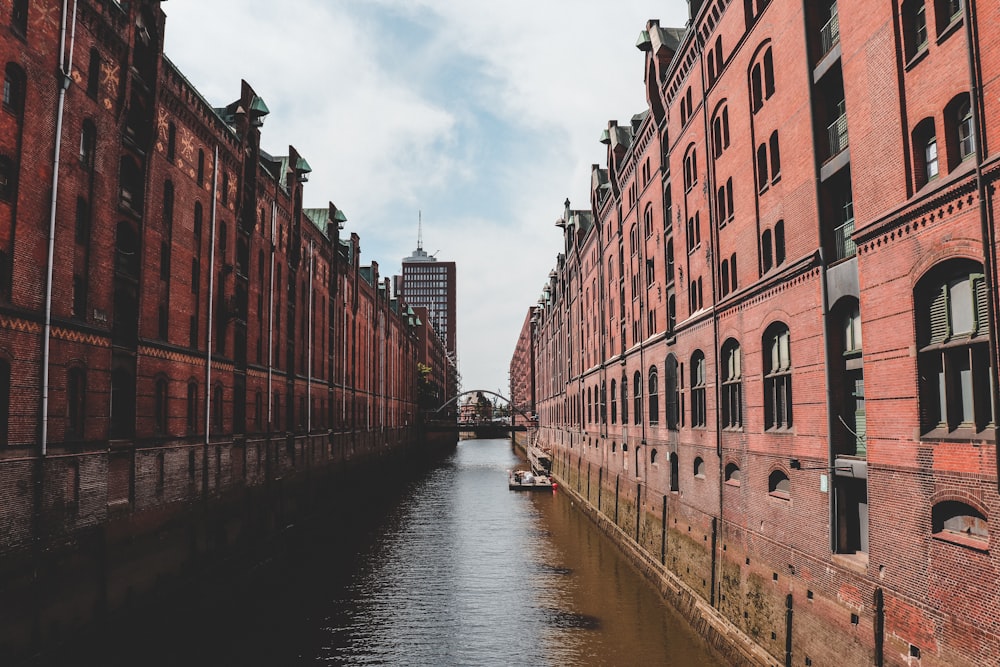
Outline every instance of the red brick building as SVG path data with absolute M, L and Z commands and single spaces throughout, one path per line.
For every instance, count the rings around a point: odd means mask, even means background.
M 511 411 L 511 424 L 516 427 L 521 426 L 537 426 L 537 421 L 534 417 L 536 409 L 534 339 L 535 329 L 538 319 L 535 306 L 531 306 L 528 310 L 516 343 L 509 368 L 509 384 Z
M 689 603 L 711 606 L 775 660 L 786 664 L 983 665 L 999 661 L 997 522 L 996 241 L 997 115 L 1000 111 L 998 26 L 987 3 L 957 0 L 690 2 L 691 22 L 685 29 L 668 29 L 651 20 L 641 35 L 648 107 L 625 123 L 610 122 L 601 139 L 607 150 L 605 166 L 594 166 L 589 209 L 566 210 L 561 222 L 566 243 L 545 286 L 534 345 L 541 441 L 555 448 L 556 468 L 566 482 L 635 541 L 664 575 L 684 584 Z
M 262 149 L 262 128 L 269 110 L 261 97 L 244 81 L 228 106 L 212 107 L 162 53 L 165 18 L 158 1 L 83 0 L 66 5 L 15 0 L 0 3 L 0 57 L 5 69 L 0 124 L 0 553 L 17 555 L 33 545 L 69 543 L 97 525 L 136 513 L 128 531 L 140 535 L 142 521 L 163 520 L 186 502 L 264 486 L 297 470 L 400 449 L 416 436 L 418 362 L 424 362 L 416 325 L 373 262 L 362 266 L 359 237 L 341 233 L 346 217 L 339 208 L 304 209 L 303 194 L 311 167 L 294 146 L 275 156 Z M 94 608 L 84 597 L 63 600 L 52 618 L 24 614 L 7 603 L 0 606 L 0 650 L 29 636 L 23 625 L 69 624 Z M 5 603 L 23 594 L 37 614 L 47 614 L 43 592 L 5 588 Z M 108 593 L 107 607 L 120 601 L 119 591 Z

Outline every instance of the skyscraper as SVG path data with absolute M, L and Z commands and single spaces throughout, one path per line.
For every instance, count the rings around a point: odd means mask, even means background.
M 450 356 L 455 360 L 456 342 L 456 262 L 444 262 L 423 250 L 422 239 L 422 223 L 418 222 L 418 233 L 417 248 L 410 256 L 402 259 L 402 278 L 399 290 L 405 302 L 410 306 L 427 308 L 431 325 L 444 342 Z

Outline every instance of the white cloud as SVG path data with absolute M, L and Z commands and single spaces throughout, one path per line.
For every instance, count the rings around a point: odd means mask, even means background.
M 631 0 L 611 4 L 600 0 L 486 3 L 461 0 L 288 0 L 282 4 L 258 0 L 172 0 L 163 7 L 168 16 L 166 52 L 207 99 L 220 107 L 236 98 L 244 77 L 271 107 L 262 135 L 265 149 L 279 155 L 292 143 L 313 166 L 305 204 L 319 207 L 332 199 L 349 214 L 348 229 L 361 234 L 364 261 L 378 260 L 383 273 L 398 272 L 399 260 L 415 248 L 417 209 L 423 209 L 425 249 L 458 264 L 458 327 L 461 370 L 465 388 L 506 389 L 508 364 L 527 308 L 535 302 L 563 241 L 553 223 L 568 196 L 574 208 L 588 207 L 591 163 L 604 163 L 604 149 L 596 140 L 609 119 L 627 119 L 644 108 L 641 55 L 632 45 L 648 18 L 660 18 L 665 25 L 684 25 L 687 4 L 676 0 L 667 7 Z

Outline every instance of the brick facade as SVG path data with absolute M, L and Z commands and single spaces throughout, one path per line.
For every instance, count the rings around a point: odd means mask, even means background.
M 541 442 L 552 448 L 562 478 L 659 562 L 665 577 L 680 581 L 783 664 L 980 665 L 1000 660 L 995 548 L 997 511 L 995 290 L 997 141 L 999 31 L 982 2 L 716 1 L 690 3 L 692 21 L 686 29 L 667 29 L 652 20 L 641 34 L 648 108 L 625 123 L 610 122 L 603 136 L 607 162 L 593 168 L 590 207 L 562 215 L 565 246 L 547 280 L 533 341 Z

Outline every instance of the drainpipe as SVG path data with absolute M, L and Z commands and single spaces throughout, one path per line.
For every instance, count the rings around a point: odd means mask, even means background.
M 214 277 L 217 213 L 217 190 L 219 153 L 217 144 L 213 153 L 213 167 L 211 197 L 210 244 L 209 262 L 208 311 L 206 334 L 206 399 L 205 432 L 204 443 L 207 456 L 207 449 L 210 443 L 211 409 L 212 394 L 211 379 L 211 370 L 214 292 Z M 204 467 L 206 478 L 207 476 L 207 457 Z
M 267 370 L 267 386 L 268 432 L 272 433 L 273 417 L 273 394 L 272 390 L 273 378 L 273 348 L 274 326 L 274 293 L 275 249 L 277 207 L 276 200 L 272 204 L 272 213 L 269 248 L 270 258 L 269 285 L 268 322 L 268 347 Z
M 314 240 L 310 238 L 309 253 L 309 292 L 308 303 L 304 305 L 308 308 L 307 360 L 307 433 L 311 433 L 312 429 L 312 396 L 311 392 L 312 378 L 313 313 L 313 293 L 314 287 L 313 283 L 314 277 Z
M 718 462 L 718 519 L 713 521 L 711 605 L 717 605 L 721 597 L 721 576 L 722 560 L 718 553 L 718 546 L 721 541 L 721 533 L 723 526 L 724 488 L 725 484 L 722 445 L 722 427 L 720 393 L 720 368 L 721 364 L 719 338 L 718 305 L 719 288 L 717 284 L 716 264 L 719 245 L 718 225 L 715 194 L 714 159 L 711 143 L 712 137 L 707 105 L 707 83 L 705 73 L 704 52 L 699 36 L 694 40 L 699 54 L 699 68 L 702 89 L 701 102 L 704 131 L 709 149 L 706 159 L 706 184 L 708 191 L 708 206 L 707 215 L 710 232 L 710 245 L 708 249 L 708 266 L 711 273 L 710 281 L 711 313 L 713 340 L 713 376 L 715 405 L 715 443 Z M 714 53 L 710 53 L 709 57 L 714 57 Z
M 976 13 L 973 0 L 967 0 L 963 3 L 966 12 L 965 27 L 967 46 L 967 57 L 970 81 L 970 103 L 975 141 L 975 176 L 979 205 L 979 213 L 983 246 L 983 261 L 987 295 L 988 340 L 994 387 L 996 382 L 999 359 L 996 327 L 998 308 L 996 288 L 998 283 L 996 272 L 996 239 L 989 202 L 990 194 L 983 176 L 982 166 L 986 155 L 986 150 L 980 105 L 980 80 L 975 38 L 976 30 L 974 26 Z M 1000 392 L 993 390 L 991 396 L 994 430 L 994 443 L 1000 448 Z M 1000 457 L 995 456 L 997 468 L 997 483 L 1000 490 Z
M 67 9 L 68 0 L 63 0 L 60 34 L 59 69 L 57 78 L 59 87 L 54 150 L 47 252 L 45 306 L 45 317 L 43 335 L 42 385 L 40 454 L 43 458 L 47 453 L 48 427 L 49 379 L 51 359 L 50 346 L 53 291 L 54 251 L 61 148 L 66 91 L 70 85 L 72 80 L 69 73 L 72 67 L 72 58 L 75 39 L 76 15 L 76 0 L 73 3 L 71 33 L 68 59 L 66 53 Z

